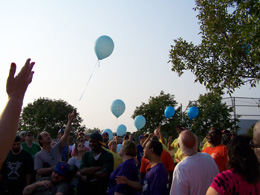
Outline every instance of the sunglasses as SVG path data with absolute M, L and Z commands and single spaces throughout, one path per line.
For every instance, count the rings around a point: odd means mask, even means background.
M 260 145 L 257 145 L 253 143 L 253 140 L 251 140 L 249 144 L 252 148 L 260 148 Z
M 84 147 L 84 145 L 78 145 L 78 147 Z

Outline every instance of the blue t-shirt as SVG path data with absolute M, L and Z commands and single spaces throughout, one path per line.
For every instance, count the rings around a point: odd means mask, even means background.
M 163 163 L 160 163 L 149 169 L 148 170 L 143 181 L 141 182 L 143 186 L 143 195 L 168 195 L 169 193 L 169 186 L 168 175 L 164 166 Z
M 132 188 L 126 184 L 117 184 L 115 179 L 116 179 L 117 176 L 124 176 L 128 178 L 129 180 L 134 181 L 138 181 L 138 172 L 135 161 L 134 159 L 129 159 L 125 161 L 116 168 L 110 176 L 109 180 L 109 184 L 108 186 L 109 188 L 107 192 L 108 195 L 114 195 L 115 191 L 116 192 L 128 195 L 138 195 L 139 193 L 138 191 L 133 188 Z
M 140 144 L 138 145 L 137 146 L 137 159 L 139 163 L 137 166 L 137 167 L 140 171 L 142 156 L 143 158 L 143 148 Z

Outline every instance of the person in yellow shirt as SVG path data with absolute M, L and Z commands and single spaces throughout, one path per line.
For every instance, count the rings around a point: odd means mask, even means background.
M 178 145 L 178 138 L 180 133 L 184 130 L 186 130 L 185 128 L 179 125 L 177 125 L 176 128 L 177 134 L 178 132 L 178 136 L 172 143 L 172 137 L 171 135 L 168 139 L 168 149 L 169 151 L 174 150 L 174 159 L 175 163 L 177 163 L 181 161 L 184 157 Z
M 114 170 L 123 162 L 121 158 L 117 152 L 117 142 L 115 140 L 111 140 L 108 144 L 109 149 L 108 151 L 112 153 L 114 160 L 114 167 L 113 171 Z

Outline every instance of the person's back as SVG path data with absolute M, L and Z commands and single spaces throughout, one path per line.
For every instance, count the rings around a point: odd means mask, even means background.
M 175 168 L 175 170 L 173 176 L 173 181 L 171 190 L 171 194 L 205 194 L 213 179 L 218 173 L 218 168 L 215 162 L 209 154 L 205 153 L 199 153 L 199 152 L 195 154 L 194 155 L 185 157 L 180 163 L 179 162 Z M 183 187 L 179 188 L 180 187 L 176 185 L 180 185 Z

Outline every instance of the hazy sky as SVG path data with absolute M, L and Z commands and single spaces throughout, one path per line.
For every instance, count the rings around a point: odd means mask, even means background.
M 147 103 L 150 96 L 157 96 L 162 91 L 175 95 L 177 102 L 185 108 L 190 100 L 197 100 L 200 94 L 206 93 L 205 87 L 194 82 L 194 77 L 190 72 L 186 72 L 182 77 L 171 71 L 171 64 L 168 63 L 170 46 L 174 39 L 181 37 L 196 44 L 200 42 L 198 21 L 192 8 L 196 5 L 193 0 L 182 1 L 172 0 L 157 1 L 153 0 L 136 1 L 108 0 L 77 0 L 73 1 L 63 0 L 24 0 L 0 1 L 0 65 L 0 108 L 4 108 L 7 98 L 5 90 L 6 80 L 11 62 L 16 62 L 19 71 L 27 58 L 31 58 L 36 64 L 34 68 L 35 73 L 33 81 L 29 87 L 25 97 L 24 106 L 41 97 L 47 97 L 51 99 L 62 99 L 78 109 L 85 125 L 89 128 L 97 127 L 102 130 L 108 128 L 115 132 L 118 124 L 124 124 L 130 132 L 136 131 L 134 121 L 131 117 L 136 107 L 143 102 Z M 113 39 L 115 46 L 112 56 L 100 61 L 100 66 L 94 70 L 97 59 L 94 50 L 95 40 L 102 35 L 108 35 Z M 112 113 L 110 107 L 115 98 L 123 100 L 126 106 L 124 114 L 117 119 Z M 252 89 L 248 86 L 244 86 L 234 94 L 234 96 L 253 97 L 260 97 L 259 86 Z M 93 70 L 93 75 L 87 87 L 87 82 Z M 86 87 L 85 93 L 80 102 L 79 99 Z

